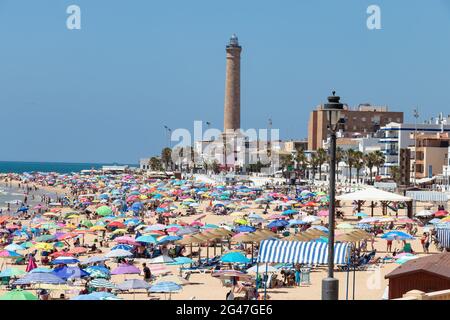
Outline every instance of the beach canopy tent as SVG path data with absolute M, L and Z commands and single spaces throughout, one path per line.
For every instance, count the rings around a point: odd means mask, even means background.
M 412 218 L 412 198 L 399 195 L 398 194 L 385 191 L 374 188 L 366 188 L 358 191 L 337 196 L 336 199 L 342 201 L 368 201 L 373 202 L 377 201 L 384 202 L 383 209 L 383 213 L 386 208 L 386 203 L 393 202 L 408 202 L 408 217 Z M 373 205 L 371 214 L 373 217 Z
M 362 190 L 351 193 L 344 194 L 336 197 L 337 200 L 346 201 L 379 201 L 400 202 L 408 202 L 413 200 L 409 197 L 402 196 L 397 194 L 381 190 L 374 188 L 368 188 Z
M 312 242 L 292 241 L 270 240 L 265 240 L 261 242 L 259 253 L 257 260 L 260 263 L 289 263 L 312 264 L 328 264 L 328 243 L 324 242 Z M 347 243 L 335 243 L 334 248 L 335 249 L 334 260 L 334 264 L 347 264 L 349 259 L 350 254 L 351 244 Z

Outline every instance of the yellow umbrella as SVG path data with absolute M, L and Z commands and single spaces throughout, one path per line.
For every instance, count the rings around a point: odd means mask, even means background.
M 73 214 L 67 217 L 69 219 L 79 218 L 79 215 Z
M 35 249 L 44 250 L 50 250 L 54 248 L 53 244 L 48 243 L 44 243 L 40 242 L 42 243 L 36 243 L 34 246 Z
M 247 225 L 248 223 L 248 221 L 244 219 L 240 218 L 242 219 L 238 219 L 234 220 L 235 223 L 243 225 Z
M 125 229 L 117 229 L 112 232 L 114 234 L 119 234 L 124 233 L 122 234 L 129 232 Z
M 141 195 L 138 197 L 142 200 L 145 200 L 149 198 L 145 195 Z
M 75 229 L 78 227 L 72 224 L 68 224 L 63 228 L 70 229 Z
M 88 230 L 93 231 L 102 231 L 107 229 L 103 226 L 97 225 L 92 227 Z

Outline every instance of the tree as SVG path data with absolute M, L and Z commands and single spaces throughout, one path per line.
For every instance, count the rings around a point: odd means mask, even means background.
M 323 148 L 319 148 L 316 153 L 317 157 L 317 161 L 319 174 L 319 180 L 322 180 L 322 165 L 326 162 L 328 158 L 327 153 Z
M 169 168 L 169 164 L 172 165 L 172 151 L 170 148 L 166 147 L 162 149 L 161 156 L 161 160 L 164 164 L 165 166 L 165 170 L 168 170 Z
M 220 173 L 220 166 L 217 160 L 214 160 L 210 165 L 211 168 L 214 173 L 216 174 Z
M 294 159 L 296 163 L 296 169 L 299 170 L 301 169 L 303 173 L 303 177 L 305 175 L 308 165 L 308 161 L 303 149 L 302 148 L 298 148 L 297 150 L 296 148 L 296 153 Z
M 373 182 L 372 175 L 373 168 L 375 165 L 376 158 L 374 153 L 373 152 L 366 154 L 364 157 L 364 161 L 366 166 L 369 170 L 370 177 L 370 181 L 371 183 Z
M 355 158 L 354 153 L 355 155 L 355 150 L 351 149 L 349 149 L 345 151 L 344 155 L 344 159 L 346 163 L 349 168 L 349 175 L 350 185 L 352 181 L 352 169 L 354 166 L 355 162 Z
M 318 161 L 317 154 L 315 153 L 311 155 L 309 162 L 309 164 L 312 170 L 312 176 L 314 182 L 316 171 L 317 171 L 318 163 L 319 163 Z
M 288 168 L 288 167 L 292 166 L 293 162 L 293 156 L 290 154 L 281 154 L 280 157 L 280 165 L 284 176 L 286 177 L 286 172 Z
M 337 147 L 336 152 L 336 176 L 338 176 L 339 172 L 339 163 L 343 161 L 344 159 L 345 154 L 344 150 L 341 147 Z
M 160 171 L 164 168 L 162 168 L 161 160 L 159 158 L 155 157 L 151 157 L 148 163 L 152 171 Z
M 394 166 L 390 168 L 390 174 L 392 179 L 398 184 L 400 184 L 401 180 L 401 172 L 399 167 L 398 166 Z
M 374 164 L 377 170 L 377 176 L 381 175 L 380 174 L 380 169 L 385 163 L 385 155 L 379 150 L 375 151 L 374 152 L 375 163 Z
M 357 183 L 359 183 L 360 173 L 361 169 L 363 169 L 365 164 L 364 161 L 364 156 L 362 152 L 360 151 L 355 151 L 354 154 L 354 163 L 353 165 L 356 170 L 357 178 Z

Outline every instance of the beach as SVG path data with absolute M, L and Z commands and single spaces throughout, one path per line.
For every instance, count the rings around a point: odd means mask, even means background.
M 388 281 L 384 278 L 387 274 L 399 266 L 396 262 L 373 264 L 364 271 L 336 271 L 335 276 L 339 281 L 339 299 L 374 300 L 382 300 Z M 188 278 L 189 284 L 183 285 L 181 290 L 170 294 L 170 299 L 177 300 L 224 300 L 230 288 L 224 286 L 220 280 L 211 276 L 210 271 L 192 272 Z M 177 215 L 167 219 L 167 224 L 176 224 L 191 225 L 195 221 L 201 221 L 202 225 L 232 226 L 239 215 L 232 214 L 220 215 L 207 211 L 213 199 L 204 199 L 197 202 L 196 213 L 186 216 L 186 212 L 190 207 L 183 206 L 187 198 L 180 196 L 178 201 L 170 201 Z M 284 286 L 276 288 L 259 288 L 260 294 L 271 300 L 316 300 L 321 299 L 321 280 L 327 276 L 326 265 L 320 265 L 313 268 L 310 273 L 310 284 L 295 286 Z M 46 194 L 52 197 L 51 201 L 56 201 L 57 196 L 78 199 L 80 195 L 74 196 L 68 186 L 62 189 L 61 185 L 51 186 L 40 183 L 26 182 L 27 186 L 38 186 L 39 190 L 29 192 L 28 197 L 35 193 L 35 200 L 29 205 L 33 206 L 39 203 L 39 195 Z M 102 254 L 82 254 L 77 257 L 81 260 L 107 254 L 115 244 L 114 240 L 109 241 L 108 247 L 99 246 L 100 234 L 95 232 L 82 232 L 83 244 L 89 246 L 96 243 Z M 244 217 L 250 213 L 267 218 L 275 212 L 270 209 L 265 213 L 265 205 L 258 204 L 253 200 L 241 200 L 233 202 L 238 206 L 246 205 L 244 210 L 234 210 L 234 212 L 241 211 Z M 149 293 L 144 290 L 137 290 L 132 293 L 118 293 L 117 297 L 124 300 L 143 299 L 168 299 L 169 295 L 165 293 Z M 74 218 L 63 218 L 66 212 L 81 211 L 67 206 L 53 207 L 57 220 L 69 225 L 78 226 L 85 217 L 81 214 Z M 84 286 L 85 280 L 76 280 L 78 286 L 69 290 L 59 290 L 55 288 L 50 291 L 50 297 L 57 298 L 63 293 L 66 299 L 76 297 Z M 342 223 L 357 224 L 358 218 L 354 216 L 352 203 L 343 202 L 339 208 L 344 214 L 344 219 L 338 218 L 336 224 Z M 115 284 L 132 279 L 144 279 L 141 271 L 139 274 L 126 274 L 112 275 L 110 281 Z M 374 244 L 376 251 L 376 257 L 382 258 L 389 254 L 386 250 L 386 240 L 376 237 Z M 23 188 L 24 183 L 14 179 L 8 183 L 12 183 L 12 188 L 8 188 L 2 180 L 0 187 L 17 197 L 24 191 L 18 188 L 20 182 Z M 142 223 L 147 226 L 157 225 L 158 214 L 148 211 L 143 216 Z M 418 257 L 424 255 L 419 236 L 409 242 Z M 25 271 L 27 265 L 12 265 L 11 259 L 2 259 L 2 270 L 12 267 Z M 29 219 L 21 220 L 13 216 L 7 224 L 19 222 L 24 226 L 30 228 L 36 224 Z M 166 264 L 164 268 L 169 275 L 180 275 L 180 266 Z M 142 264 L 150 259 L 135 258 L 133 265 L 142 270 Z M 112 206 L 112 202 L 91 203 L 88 208 L 96 208 L 107 205 Z M 74 248 L 74 238 L 69 238 L 64 245 L 66 249 Z M 401 249 L 403 245 L 402 241 L 394 240 L 392 250 Z M 172 179 L 173 190 L 180 190 L 179 186 L 190 183 L 195 184 L 193 181 L 180 183 L 178 188 Z M 374 209 L 374 217 L 382 217 L 381 207 Z M 103 218 L 99 216 L 88 219 L 95 225 Z M 105 263 L 112 269 L 118 265 L 112 260 Z M 37 264 L 41 266 L 40 260 L 42 251 L 38 251 L 36 256 Z M 360 211 L 370 213 L 370 207 L 363 205 Z M 430 245 L 430 255 L 438 252 L 434 245 Z M 206 247 L 201 247 L 201 257 L 206 258 Z M 106 185 L 94 195 L 99 196 L 107 189 Z M 168 185 L 168 181 L 156 181 L 154 186 L 164 184 Z M 212 259 L 215 251 L 210 247 L 208 258 Z M 21 252 L 21 254 L 33 252 L 34 246 Z M 157 274 L 151 283 L 156 283 L 162 276 Z M 399 218 L 405 217 L 405 210 L 399 210 Z M 327 222 L 328 217 L 320 217 L 322 225 Z M 185 257 L 190 255 L 190 247 L 186 246 Z M 128 211 L 126 215 L 127 219 L 132 219 L 133 213 Z M 62 228 L 58 232 L 70 232 L 75 230 Z M 0 296 L 8 291 L 2 286 L 0 290 Z M 419 204 L 415 210 L 419 211 L 426 207 Z M 423 231 L 420 225 L 416 234 L 421 235 Z M 151 182 L 141 183 L 141 190 L 143 185 L 151 186 Z M 12 243 L 21 243 L 20 239 L 14 238 Z M 159 192 L 168 196 L 169 190 Z M 237 297 L 243 297 L 243 293 L 235 293 Z M 213 185 L 204 188 L 215 190 Z M 232 243 L 233 248 L 237 247 L 238 243 Z M 144 202 L 148 199 L 143 200 L 138 197 L 139 202 Z M 52 235 L 57 230 L 49 230 Z M 142 194 L 137 187 L 136 193 Z M 152 194 L 147 190 L 144 194 Z M 194 252 L 199 250 L 194 246 Z M 45 217 L 45 221 L 52 220 Z M 193 256 L 193 260 L 199 259 Z M 218 248 L 216 253 L 221 252 Z

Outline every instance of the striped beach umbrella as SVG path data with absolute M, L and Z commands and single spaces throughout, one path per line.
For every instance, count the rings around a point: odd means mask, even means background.
M 28 273 L 28 274 L 14 282 L 15 285 L 19 285 L 34 284 L 38 283 L 53 284 L 65 284 L 66 282 L 65 280 L 57 276 L 52 273 Z
M 89 283 L 90 286 L 96 288 L 102 288 L 113 289 L 117 289 L 117 286 L 113 283 L 102 278 L 98 278 L 91 280 Z

